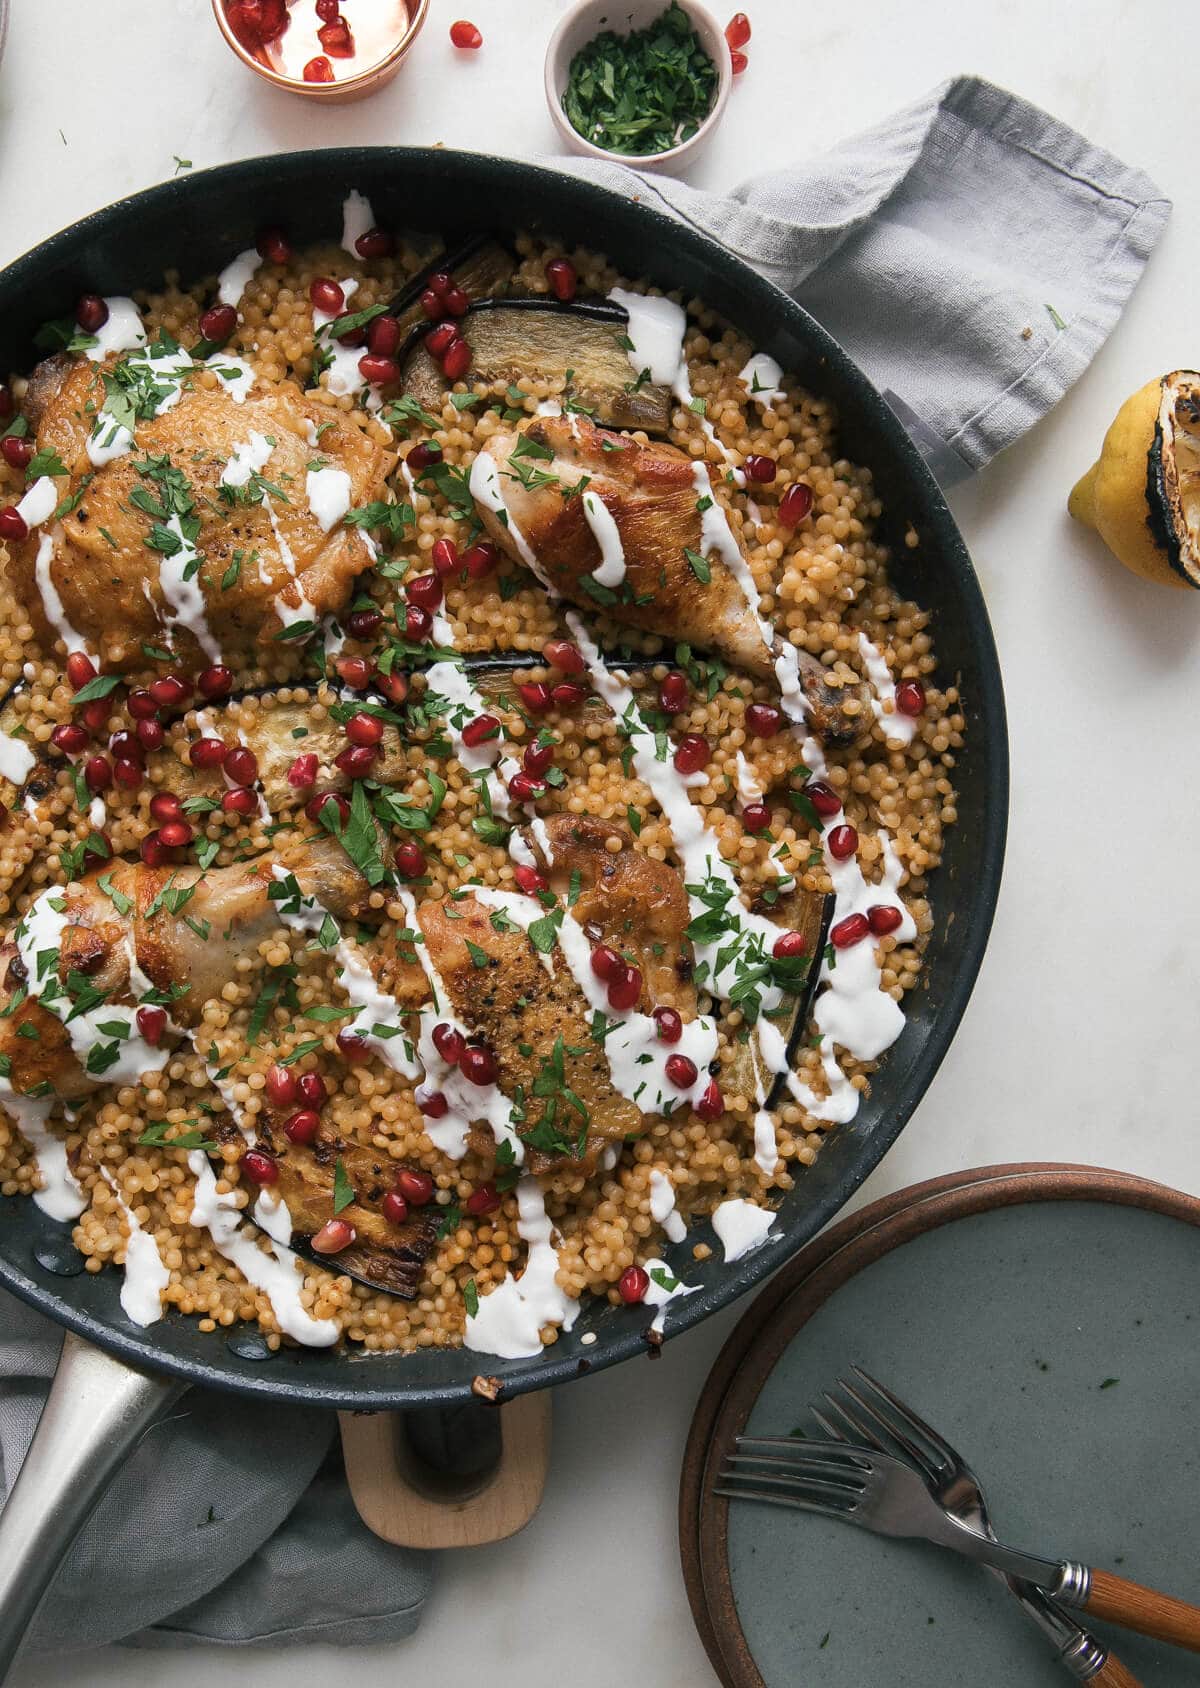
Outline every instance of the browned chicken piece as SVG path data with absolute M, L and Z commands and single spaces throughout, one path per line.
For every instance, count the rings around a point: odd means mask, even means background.
M 357 576 L 373 561 L 364 533 L 339 519 L 325 532 L 306 495 L 307 465 L 314 460 L 349 476 L 351 508 L 382 499 L 394 457 L 377 447 L 351 418 L 314 402 L 292 383 L 260 384 L 239 404 L 202 369 L 174 407 L 136 425 L 134 449 L 93 469 L 87 453 L 88 438 L 106 398 L 102 375 L 112 369 L 83 359 L 55 358 L 35 370 L 26 404 L 40 450 L 54 450 L 69 474 L 57 482 L 61 497 L 80 496 L 58 525 L 37 528 L 11 550 L 10 577 L 47 650 L 57 637 L 37 577 L 37 556 L 45 535 L 54 539 L 49 581 L 62 604 L 52 612 L 76 631 L 108 671 L 145 667 L 142 643 L 168 646 L 192 670 L 220 659 L 232 665 L 256 661 L 256 647 L 272 646 L 287 622 L 299 627 L 345 607 Z M 170 518 L 186 529 L 194 517 L 200 526 L 192 542 L 203 558 L 193 582 L 202 594 L 202 614 L 188 600 L 188 583 L 172 581 Z M 246 470 L 241 486 L 222 486 L 222 474 L 235 458 Z
M 599 608 L 613 620 L 711 651 L 760 678 L 777 680 L 774 663 L 781 647 L 767 644 L 757 614 L 729 566 L 702 541 L 702 498 L 718 499 L 709 469 L 702 468 L 706 491 L 699 488 L 696 463 L 671 445 L 641 442 L 603 429 L 580 415 L 533 419 L 491 437 L 486 448 L 498 469 L 498 486 L 509 520 L 477 498 L 479 513 L 491 537 L 514 559 L 528 565 L 522 541 L 536 561 L 538 573 L 563 597 L 594 614 Z M 829 686 L 821 663 L 809 653 L 798 652 L 799 677 L 810 709 L 809 728 L 828 742 L 850 742 L 862 729 L 862 719 L 844 714 L 842 703 L 860 691 Z M 617 528 L 626 576 L 616 590 L 596 584 L 595 572 L 604 560 L 601 545 L 588 520 L 582 495 L 563 496 L 586 479 L 586 491 L 599 499 Z M 702 584 L 687 552 L 705 560 L 711 579 Z
M 12 1090 L 26 1094 L 47 1083 L 56 1096 L 74 1102 L 112 1080 L 105 1069 L 88 1072 L 64 1022 L 81 1000 L 127 1005 L 145 993 L 131 986 L 131 960 L 154 989 L 170 998 L 169 1017 L 184 1027 L 197 1025 L 204 1006 L 233 976 L 239 956 L 256 954 L 260 944 L 282 925 L 277 903 L 268 895 L 275 878 L 269 858 L 249 866 L 236 865 L 203 873 L 195 867 L 172 870 L 125 862 L 109 864 L 109 870 L 42 894 L 65 907 L 56 963 L 31 982 L 14 940 L 0 948 L 0 995 L 6 1017 L 0 1019 L 0 1057 L 7 1059 Z M 302 897 L 314 899 L 338 919 L 372 919 L 368 884 L 335 838 L 321 834 L 281 859 L 281 871 L 293 875 Z M 62 1019 L 30 989 L 53 976 L 61 989 L 55 1000 Z M 17 930 L 35 931 L 28 914 Z M 35 941 L 26 952 L 43 953 Z

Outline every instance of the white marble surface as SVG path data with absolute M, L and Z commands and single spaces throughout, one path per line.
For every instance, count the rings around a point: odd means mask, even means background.
M 722 132 L 692 179 L 716 187 L 852 132 L 955 72 L 975 71 L 1014 88 L 1152 173 L 1177 206 L 1165 239 L 1113 340 L 1049 421 L 952 499 L 986 588 L 1007 681 L 1014 774 L 1008 869 L 991 947 L 965 1023 L 929 1096 L 861 1200 L 946 1169 L 1011 1159 L 1072 1159 L 1127 1168 L 1200 1192 L 1193 1067 L 1200 923 L 1193 872 L 1199 825 L 1192 688 L 1200 681 L 1200 599 L 1143 584 L 1117 567 L 1064 513 L 1070 483 L 1090 463 L 1117 404 L 1146 378 L 1199 357 L 1200 183 L 1194 156 L 1194 68 L 1200 61 L 1200 9 L 1166 0 L 918 0 L 822 7 L 807 0 L 750 0 L 756 38 Z M 542 43 L 567 0 L 433 0 L 425 34 L 401 78 L 365 104 L 317 112 L 258 84 L 228 58 L 203 0 L 16 0 L 0 83 L 0 260 L 6 260 L 75 217 L 172 173 L 175 153 L 200 165 L 323 142 L 431 142 L 527 156 L 553 146 L 541 91 Z M 659 1688 L 694 1688 L 713 1679 L 690 1624 L 676 1553 L 675 1502 L 679 1452 L 700 1384 L 735 1314 L 671 1344 L 659 1364 L 634 1363 L 559 1395 L 552 1478 L 542 1512 L 519 1539 L 445 1561 L 421 1632 L 410 1644 L 346 1661 L 306 1648 L 304 1678 L 348 1667 L 366 1678 L 427 1670 L 439 1681 L 603 1688 L 631 1677 Z M 14 1688 L 153 1683 L 173 1688 L 254 1680 L 257 1688 L 291 1685 L 300 1660 L 268 1649 L 254 1654 L 100 1652 L 18 1667 Z M 485 49 L 466 62 L 452 53 L 445 30 L 464 11 L 484 30 Z

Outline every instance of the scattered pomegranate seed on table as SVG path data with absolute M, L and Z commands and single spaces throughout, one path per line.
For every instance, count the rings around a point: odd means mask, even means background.
M 475 24 L 466 20 L 460 20 L 453 23 L 450 28 L 450 38 L 453 45 L 460 50 L 475 50 L 481 47 L 483 40 L 482 34 Z
M 745 53 L 737 49 L 731 49 L 731 60 L 732 74 L 736 76 L 742 74 L 748 66 L 748 58 Z
M 747 14 L 743 12 L 738 12 L 733 15 L 726 27 L 725 32 L 726 39 L 731 49 L 744 47 L 751 39 L 751 25 Z
M 621 1274 L 617 1285 L 618 1293 L 623 1302 L 629 1305 L 643 1303 L 650 1284 L 648 1273 L 640 1266 L 634 1265 L 629 1267 Z

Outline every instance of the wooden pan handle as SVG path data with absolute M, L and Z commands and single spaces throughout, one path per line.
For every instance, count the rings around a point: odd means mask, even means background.
M 1200 1608 L 1100 1569 L 1092 1569 L 1089 1594 L 1083 1611 L 1126 1628 L 1189 1650 L 1200 1652 Z
M 1095 1688 L 1143 1688 L 1138 1680 L 1114 1655 L 1110 1654 L 1099 1673 L 1087 1679 Z

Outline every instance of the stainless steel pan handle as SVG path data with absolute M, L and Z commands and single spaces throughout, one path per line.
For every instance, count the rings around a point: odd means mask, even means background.
M 123 1461 L 144 1431 L 186 1387 L 179 1379 L 144 1375 L 67 1331 L 57 1372 L 28 1454 L 0 1515 L 0 1681 L 4 1680 L 46 1592 L 66 1554 Z

